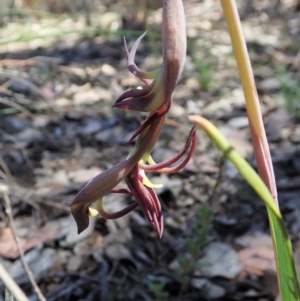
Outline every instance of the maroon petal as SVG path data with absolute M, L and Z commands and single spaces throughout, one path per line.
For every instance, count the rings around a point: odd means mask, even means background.
M 133 210 L 138 207 L 139 204 L 136 201 L 129 205 L 123 209 L 119 211 L 113 213 L 109 213 L 104 210 L 101 202 L 98 201 L 97 204 L 97 209 L 99 213 L 101 216 L 102 217 L 106 219 L 116 219 L 121 217 L 127 214 Z
M 168 112 L 171 105 L 171 103 L 170 101 L 168 102 L 158 110 L 155 112 L 151 114 L 149 114 L 147 118 L 142 124 L 136 131 L 132 136 L 129 141 L 130 142 L 131 142 L 139 135 L 150 125 L 154 122 L 155 119 L 161 118 L 166 115 L 167 111 Z
M 89 224 L 88 208 L 90 204 L 76 204 L 71 206 L 71 212 L 76 222 L 78 230 L 78 234 L 79 234 L 87 228 Z
M 157 233 L 160 239 L 162 237 L 163 229 L 163 217 L 160 203 L 157 196 L 152 188 L 149 188 L 143 185 L 138 179 L 138 167 L 136 166 L 134 170 L 126 176 L 126 182 L 132 194 L 137 202 L 144 213 L 147 219 L 151 225 Z
M 154 222 L 153 226 L 157 233 L 158 233 L 160 239 L 162 237 L 164 225 L 163 221 L 163 217 L 162 213 L 161 204 L 158 198 L 156 193 L 155 193 L 154 189 L 147 187 L 146 188 L 149 192 L 151 194 L 152 204 L 154 205 L 155 209 Z
M 152 85 L 148 86 L 147 86 L 141 89 L 134 88 L 130 89 L 127 90 L 120 95 L 115 102 L 114 105 L 119 102 L 124 100 L 124 99 L 136 97 L 140 97 L 146 95 L 150 93 L 152 88 Z
M 187 152 L 192 143 L 193 139 L 196 139 L 195 130 L 195 125 L 191 130 L 189 136 L 185 145 L 183 149 L 177 154 L 172 158 L 170 159 L 157 164 L 149 165 L 143 163 L 139 163 L 140 168 L 144 169 L 146 171 L 152 172 L 159 171 L 162 169 L 167 167 L 179 161 Z M 192 147 L 190 151 L 189 154 L 192 150 Z
M 196 144 L 196 134 L 193 134 L 192 138 L 192 142 L 190 150 L 188 154 L 184 160 L 177 165 L 171 167 L 167 167 L 160 170 L 158 170 L 156 171 L 162 173 L 166 174 L 169 174 L 177 172 L 186 166 L 186 165 L 189 161 L 193 155 L 195 150 Z
M 101 173 L 95 177 L 84 186 L 78 193 L 75 198 L 70 205 L 71 207 L 75 205 L 81 204 L 85 204 L 89 205 L 95 202 L 102 197 L 107 194 L 126 177 L 133 167 L 134 163 L 128 160 L 125 160 L 105 171 Z
M 152 79 L 149 79 L 148 74 L 148 73 L 141 70 L 137 67 L 134 61 L 135 55 L 139 44 L 147 32 L 146 32 L 140 36 L 135 42 L 130 52 L 128 50 L 127 44 L 124 36 L 124 44 L 125 52 L 127 57 L 128 63 L 128 68 L 130 72 L 143 81 L 146 85 L 150 85 L 152 83 Z
M 72 214 L 73 215 L 78 227 L 78 233 L 80 233 L 88 227 L 89 222 L 89 218 L 87 212 L 89 206 L 93 203 L 100 199 L 105 195 L 109 193 L 116 185 L 120 183 L 123 178 L 128 174 L 136 163 L 134 159 L 128 159 L 123 161 L 109 169 L 101 173 L 95 177 L 84 186 L 78 193 L 73 201 L 70 205 Z M 136 158 L 138 161 L 139 157 Z
M 123 194 L 131 194 L 131 193 L 128 189 L 122 188 L 115 188 L 111 190 L 110 193 L 113 193 L 120 194 L 118 193 Z
M 100 199 L 107 194 L 126 177 L 129 172 L 136 166 L 146 151 L 152 148 L 156 142 L 162 127 L 164 119 L 156 119 L 151 124 L 144 135 L 138 140 L 136 149 L 129 158 L 123 161 L 98 175 L 86 184 L 78 193 L 73 201 L 70 205 L 72 213 L 78 226 L 78 233 L 79 233 L 86 229 L 89 223 L 88 212 L 88 207 L 93 203 Z
M 162 92 L 161 90 L 159 94 L 153 89 L 147 93 L 146 94 L 139 97 L 129 98 L 131 99 L 116 102 L 113 106 L 114 107 L 126 110 L 129 110 L 143 112 L 149 112 L 154 111 L 160 106 L 161 106 L 162 101 L 159 100 L 162 99 Z

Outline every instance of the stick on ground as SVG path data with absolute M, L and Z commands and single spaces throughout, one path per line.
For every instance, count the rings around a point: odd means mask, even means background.
M 6 208 L 6 213 L 8 217 L 10 225 L 10 227 L 17 245 L 18 250 L 20 254 L 20 258 L 25 271 L 30 281 L 32 286 L 40 301 L 46 301 L 46 299 L 43 295 L 38 286 L 28 265 L 24 257 L 24 253 L 21 247 L 20 243 L 19 238 L 17 235 L 15 226 L 12 212 L 11 203 L 8 192 L 9 192 L 9 190 L 8 186 L 4 185 L 0 185 L 0 194 L 1 192 L 4 199 L 4 200 Z M 25 299 L 19 299 L 15 298 L 19 301 L 22 300 L 28 300 L 27 298 Z

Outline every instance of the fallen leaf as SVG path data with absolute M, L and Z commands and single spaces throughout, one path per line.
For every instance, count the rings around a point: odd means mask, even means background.
M 255 247 L 263 247 L 272 248 L 273 246 L 271 235 L 260 232 L 251 232 L 239 237 L 235 240 L 236 243 L 244 248 Z
M 21 249 L 25 252 L 40 244 L 44 242 L 55 238 L 59 234 L 62 224 L 57 220 L 54 226 L 50 227 L 46 224 L 43 228 L 35 229 L 28 237 L 24 238 L 19 238 Z M 18 258 L 20 255 L 18 248 L 10 228 L 6 228 L 2 230 L 0 242 L 0 255 L 5 258 L 14 259 Z
M 275 263 L 274 252 L 272 248 L 268 247 L 249 247 L 251 248 L 244 249 L 239 252 L 239 256 L 242 267 L 242 272 L 239 278 L 243 278 L 248 275 L 263 276 L 265 270 L 275 270 Z

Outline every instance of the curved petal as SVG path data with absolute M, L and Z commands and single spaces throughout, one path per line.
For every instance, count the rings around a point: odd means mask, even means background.
M 151 85 L 146 87 L 142 89 L 134 89 L 125 91 L 116 101 L 113 106 L 121 109 L 137 111 L 142 112 L 154 112 L 165 104 L 165 100 L 163 90 L 162 74 L 159 74 L 155 79 Z
M 125 160 L 107 170 L 101 173 L 95 177 L 84 186 L 78 193 L 70 205 L 72 214 L 77 224 L 78 228 L 78 233 L 80 233 L 87 228 L 89 223 L 88 212 L 88 207 L 93 203 L 100 199 L 105 195 L 109 193 L 131 170 L 133 166 L 132 162 L 129 160 Z
M 156 70 L 152 72 L 145 72 L 139 69 L 136 65 L 134 61 L 134 60 L 138 46 L 141 41 L 145 35 L 146 35 L 147 31 L 139 37 L 135 42 L 130 52 L 128 50 L 127 44 L 124 36 L 124 46 L 127 59 L 128 63 L 128 68 L 130 72 L 143 81 L 146 85 L 150 85 L 158 72 L 158 70 Z
M 195 125 L 191 130 L 189 136 L 185 145 L 183 149 L 177 154 L 172 158 L 170 159 L 157 164 L 152 160 L 154 162 L 147 162 L 153 164 L 149 165 L 145 164 L 144 163 L 140 161 L 138 166 L 146 171 L 159 172 L 163 172 L 164 168 L 168 167 L 173 164 L 177 162 L 186 154 L 188 150 L 191 145 L 196 145 L 196 140 Z M 191 157 L 194 152 L 194 148 L 192 146 L 187 157 Z M 187 159 L 187 158 L 183 161 L 184 163 Z
M 96 201 L 101 198 L 105 195 L 109 193 L 116 185 L 120 183 L 122 179 L 124 179 L 131 170 L 133 166 L 129 160 L 125 160 L 105 171 L 101 173 L 95 177 L 84 186 L 78 193 L 73 201 L 70 205 L 71 207 L 78 204 L 86 204 L 88 205 Z
M 134 171 L 130 172 L 126 178 L 126 182 L 132 194 L 136 200 L 140 207 L 144 213 L 147 219 L 157 233 L 160 239 L 162 237 L 163 229 L 163 217 L 160 203 L 157 196 L 152 188 L 145 187 L 138 179 L 138 168 L 136 165 Z
M 104 210 L 103 207 L 103 200 L 101 199 L 97 201 L 97 209 L 99 213 L 103 218 L 108 219 L 116 219 L 121 217 L 127 214 L 133 210 L 138 207 L 138 203 L 136 201 L 129 205 L 123 209 L 119 211 L 113 213 L 109 213 Z
M 78 234 L 79 234 L 87 228 L 89 224 L 89 219 L 88 210 L 89 204 L 76 204 L 71 206 L 71 212 L 76 222 L 78 230 Z
M 155 89 L 153 89 L 147 94 L 143 95 L 139 97 L 130 98 L 130 99 L 117 102 L 112 106 L 120 109 L 136 111 L 143 112 L 151 112 L 156 110 L 162 103 L 163 105 L 163 98 L 162 91 L 158 91 L 156 93 Z
M 110 193 L 115 193 L 119 194 L 117 193 L 124 194 L 131 194 L 131 193 L 128 189 L 122 188 L 115 188 L 111 190 Z
M 148 147 L 145 151 L 143 155 L 140 159 L 147 153 L 150 153 L 152 150 L 159 136 L 164 123 L 165 117 L 166 116 L 163 116 L 159 118 L 153 120 L 152 124 L 150 125 L 146 128 L 144 130 L 139 136 L 136 143 L 136 147 L 138 147 L 147 141 L 148 141 Z M 156 128 L 155 129 L 155 131 L 152 131 L 152 127 Z
M 124 100 L 124 99 L 136 97 L 140 97 L 145 95 L 149 93 L 152 89 L 153 88 L 151 84 L 150 86 L 147 86 L 141 89 L 133 88 L 127 90 L 122 93 L 117 99 L 114 104 L 114 105 L 119 102 Z
M 129 142 L 131 142 L 139 135 L 156 120 L 159 119 L 163 118 L 169 110 L 170 106 L 171 106 L 171 102 L 170 101 L 160 108 L 156 112 L 149 114 L 147 118 L 136 131 L 129 140 Z
M 191 158 L 194 153 L 196 145 L 196 136 L 194 133 L 192 140 L 192 142 L 190 150 L 188 153 L 188 154 L 183 161 L 176 165 L 171 167 L 167 167 L 159 170 L 157 170 L 157 172 L 167 174 L 169 174 L 177 172 L 183 168 L 184 168 Z

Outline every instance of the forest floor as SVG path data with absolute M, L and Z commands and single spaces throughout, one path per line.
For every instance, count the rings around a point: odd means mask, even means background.
M 138 36 L 148 30 L 137 52 L 136 63 L 144 70 L 153 70 L 161 65 L 161 9 L 154 7 L 147 14 L 142 10 L 127 12 L 125 5 L 121 10 L 113 3 L 100 5 L 94 13 L 76 15 L 26 12 L 20 11 L 5 17 L 0 33 L 0 191 L 7 190 L 18 235 L 29 267 L 47 300 L 124 300 L 128 301 L 173 300 L 187 301 L 202 300 L 275 300 L 278 296 L 274 257 L 265 206 L 201 130 L 197 130 L 197 148 L 194 156 L 183 170 L 173 175 L 149 174 L 151 181 L 164 184 L 163 188 L 157 190 L 163 209 L 165 227 L 162 239 L 158 238 L 139 209 L 117 220 L 91 219 L 89 228 L 79 235 L 69 207 L 77 192 L 93 177 L 127 157 L 133 146 L 128 140 L 145 116 L 112 108 L 113 102 L 126 88 L 139 86 L 140 82 L 128 72 L 123 46 L 124 35 L 130 48 Z M 300 122 L 300 12 L 286 0 L 281 7 L 272 7 L 269 1 L 253 1 L 253 6 L 240 7 L 243 28 L 252 63 L 277 181 L 280 206 L 294 245 L 296 261 L 300 268 Z M 192 125 L 187 118 L 191 114 L 203 115 L 219 127 L 235 148 L 255 166 L 243 94 L 229 37 L 219 2 L 210 0 L 202 1 L 188 0 L 184 2 L 187 20 L 188 54 L 182 77 L 175 91 L 172 105 L 153 155 L 157 162 L 170 158 L 183 147 Z M 22 266 L 19 252 L 13 237 L 3 201 L 0 197 L 0 261 L 29 297 L 31 301 L 38 300 Z M 105 209 L 113 213 L 132 201 L 127 195 L 110 195 L 104 198 Z M 3 300 L 4 288 L 0 282 L 0 300 Z

